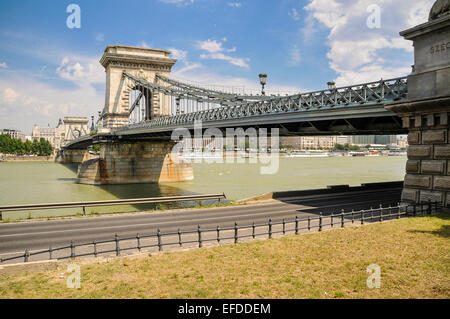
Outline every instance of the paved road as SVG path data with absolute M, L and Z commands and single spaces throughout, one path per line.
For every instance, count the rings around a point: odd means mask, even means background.
M 253 222 L 258 223 L 266 223 L 270 217 L 274 222 L 284 219 L 294 219 L 296 215 L 300 218 L 315 215 L 322 211 L 325 215 L 340 212 L 342 208 L 347 211 L 379 207 L 380 204 L 386 205 L 395 204 L 400 201 L 401 188 L 389 188 L 391 189 L 364 191 L 351 193 L 295 198 L 255 205 L 235 206 L 207 209 L 141 214 L 129 214 L 117 216 L 108 216 L 47 221 L 40 221 L 0 224 L 0 258 L 14 252 L 22 252 L 26 249 L 33 250 L 68 245 L 72 239 L 76 243 L 113 239 L 115 232 L 121 237 L 134 236 L 138 233 L 143 234 L 152 234 L 159 228 L 162 232 L 173 231 L 179 228 L 183 230 L 195 230 L 199 224 L 204 228 L 219 226 L 224 227 L 233 226 L 235 221 L 240 225 L 249 225 Z

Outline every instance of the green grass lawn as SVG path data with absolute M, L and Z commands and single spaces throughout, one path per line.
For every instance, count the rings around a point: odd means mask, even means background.
M 140 258 L 116 259 L 107 263 L 94 263 L 81 266 L 81 289 L 70 289 L 66 287 L 66 264 L 62 264 L 58 270 L 0 277 L 0 298 L 7 298 L 450 298 L 450 241 L 450 220 L 447 214 L 430 217 L 411 218 L 309 234 L 240 244 L 178 252 L 166 253 Z M 366 282 L 369 275 L 365 270 L 371 263 L 381 266 L 381 288 L 368 289 Z

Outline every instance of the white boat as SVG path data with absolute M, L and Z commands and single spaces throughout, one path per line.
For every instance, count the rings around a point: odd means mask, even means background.
M 216 159 L 223 158 L 223 156 L 221 155 L 210 155 L 199 153 L 200 154 L 193 153 L 189 153 L 191 154 L 186 154 L 179 156 L 179 158 L 186 159 Z
M 326 152 L 301 152 L 297 153 L 291 153 L 286 156 L 287 157 L 301 157 L 308 158 L 315 157 L 313 158 L 322 157 L 328 157 L 333 156 Z

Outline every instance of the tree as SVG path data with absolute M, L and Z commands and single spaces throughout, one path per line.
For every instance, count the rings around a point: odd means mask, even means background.
M 30 155 L 32 152 L 32 142 L 30 140 L 26 140 L 24 144 L 24 153 L 28 155 Z
M 33 154 L 37 155 L 39 152 L 39 143 L 37 139 L 34 139 L 32 143 L 31 152 Z
M 40 138 L 39 142 L 38 153 L 39 156 L 50 156 L 53 152 L 53 148 L 49 141 L 43 138 Z
M 355 150 L 360 150 L 360 147 L 356 145 L 351 145 L 348 143 L 346 143 L 343 145 L 336 143 L 334 147 L 334 150 L 344 151 Z

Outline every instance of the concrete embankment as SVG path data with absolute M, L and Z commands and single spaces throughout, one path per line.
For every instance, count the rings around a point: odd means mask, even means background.
M 2 155 L 4 156 L 0 156 L 0 162 L 43 162 L 41 161 L 49 162 L 53 162 L 55 161 L 55 157 L 54 155 L 50 156 L 8 156 Z
M 240 203 L 278 199 L 295 198 L 307 196 L 324 195 L 330 195 L 338 193 L 346 193 L 350 194 L 354 192 L 377 190 L 389 189 L 394 188 L 403 188 L 403 181 L 396 181 L 394 182 L 363 183 L 359 186 L 339 185 L 333 185 L 326 188 L 319 189 L 301 190 L 285 191 L 271 192 L 237 201 L 236 203 Z

